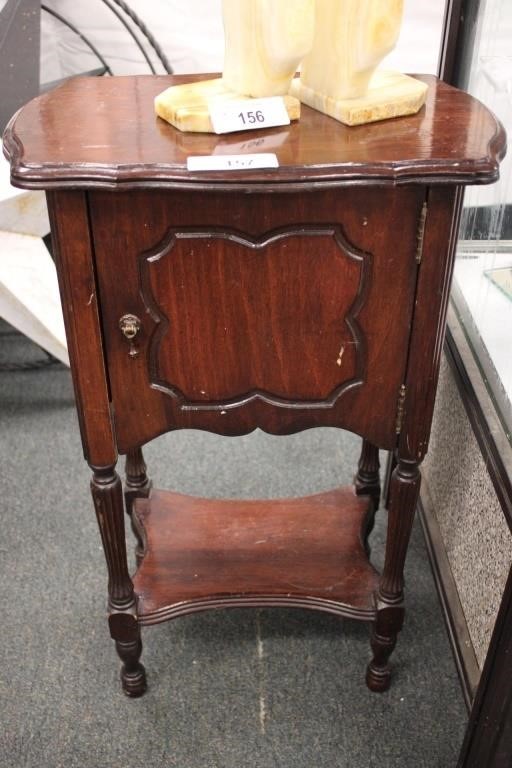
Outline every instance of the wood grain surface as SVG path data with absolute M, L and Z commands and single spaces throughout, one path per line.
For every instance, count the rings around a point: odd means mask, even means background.
M 492 114 L 473 98 L 429 77 L 428 104 L 416 115 L 350 129 L 304 106 L 300 123 L 259 133 L 219 137 L 182 134 L 153 115 L 153 96 L 182 77 L 77 78 L 31 102 L 9 123 L 4 146 L 16 185 L 47 189 L 84 449 L 93 470 L 92 489 L 109 572 L 110 630 L 121 658 L 123 689 L 132 697 L 145 690 L 139 627 L 195 611 L 230 606 L 291 606 L 316 609 L 373 622 L 372 658 L 366 683 L 375 691 L 386 691 L 391 679 L 389 660 L 404 620 L 404 564 L 420 483 L 419 465 L 427 450 L 464 183 L 490 183 L 498 178 L 498 164 L 505 151 L 505 133 Z M 270 501 L 209 501 L 151 489 L 140 446 L 164 431 L 194 427 L 228 435 L 242 435 L 258 427 L 279 435 L 319 426 L 338 426 L 360 433 L 364 440 L 355 486 L 305 498 Z M 394 450 L 398 464 L 392 476 L 385 564 L 380 581 L 364 549 L 379 497 L 378 448 Z M 271 171 L 201 174 L 187 173 L 186 160 L 189 155 L 276 151 L 281 167 Z M 121 486 L 115 470 L 116 452 L 128 453 L 126 497 L 138 535 L 138 568 L 133 585 L 127 573 Z
M 305 188 L 319 182 L 331 185 L 354 183 L 406 183 L 422 181 L 432 183 L 489 183 L 498 179 L 498 163 L 505 150 L 505 133 L 496 118 L 476 99 L 429 76 L 418 76 L 430 85 L 427 102 L 417 115 L 349 128 L 304 105 L 300 122 L 288 126 L 249 134 L 239 133 L 223 136 L 181 133 L 154 114 L 153 101 L 156 95 L 169 86 L 210 76 L 133 76 L 108 78 L 74 78 L 57 89 L 30 102 L 8 125 L 4 139 L 4 150 L 12 165 L 11 176 L 13 184 L 29 188 L 151 186 L 227 189 L 238 188 L 252 193 L 259 186 L 266 190 Z M 248 152 L 276 152 L 280 165 L 277 170 L 244 171 L 205 173 L 189 173 L 186 168 L 187 156 Z
M 154 190 L 119 193 L 96 191 L 89 193 L 94 243 L 118 447 L 122 453 L 167 430 L 181 427 L 206 429 L 222 434 L 244 434 L 258 427 L 274 434 L 288 434 L 313 426 L 344 426 L 391 450 L 396 442 L 395 420 L 399 390 L 404 381 L 418 265 L 416 261 L 417 233 L 426 190 L 420 188 L 335 190 L 293 195 L 237 195 Z M 142 327 L 133 342 L 139 354 L 134 358 L 119 328 L 119 319 L 128 312 L 138 316 Z
M 353 487 L 344 487 L 310 497 L 266 501 L 210 500 L 163 491 L 152 491 L 148 499 L 137 499 L 134 504 L 134 516 L 145 544 L 145 555 L 134 578 L 139 620 L 142 624 L 153 624 L 180 615 L 211 608 L 253 606 L 307 607 L 370 621 L 375 615 L 373 594 L 378 582 L 378 574 L 368 560 L 360 537 L 369 501 L 368 497 L 356 496 Z

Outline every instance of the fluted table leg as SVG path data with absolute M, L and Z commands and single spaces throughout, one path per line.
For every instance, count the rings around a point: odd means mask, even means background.
M 368 539 L 374 527 L 376 513 L 379 507 L 381 490 L 380 483 L 380 473 L 379 450 L 375 445 L 364 439 L 358 464 L 358 470 L 354 480 L 355 489 L 358 495 L 368 495 L 372 499 L 372 503 L 369 507 L 367 516 L 364 523 L 363 532 L 363 539 L 368 555 L 370 551 Z
M 420 486 L 421 477 L 417 463 L 400 460 L 391 478 L 388 526 L 385 562 L 376 598 L 377 616 L 373 630 L 371 643 L 374 656 L 367 669 L 367 685 L 371 690 L 379 692 L 386 691 L 390 684 L 391 674 L 388 662 L 396 643 L 397 636 L 403 625 L 404 613 L 403 589 L 404 585 L 403 573 L 408 544 L 410 537 Z
M 104 467 L 93 467 L 93 476 L 91 482 L 91 490 L 104 550 L 108 572 L 109 618 L 110 633 L 115 642 L 118 653 L 122 661 L 121 678 L 123 690 L 128 696 L 141 696 L 146 688 L 145 669 L 139 661 L 142 649 L 133 586 L 128 571 L 125 538 L 123 498 L 121 481 L 115 470 L 115 464 Z
M 138 447 L 127 452 L 125 468 L 126 477 L 125 482 L 125 501 L 127 514 L 130 516 L 132 530 L 135 536 L 137 543 L 135 549 L 136 562 L 139 566 L 143 555 L 143 543 L 140 531 L 138 529 L 132 513 L 133 504 L 136 498 L 147 498 L 150 492 L 152 483 L 147 474 L 147 469 L 141 448 Z

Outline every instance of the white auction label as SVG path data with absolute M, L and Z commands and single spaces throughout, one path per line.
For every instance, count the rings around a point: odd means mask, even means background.
M 279 163 L 276 154 L 270 153 L 257 153 L 255 154 L 225 155 L 191 156 L 187 158 L 187 169 L 190 171 L 229 171 L 246 170 L 266 168 L 279 168 Z
M 283 98 L 278 96 L 256 99 L 225 101 L 219 100 L 210 102 L 209 109 L 211 121 L 215 133 L 220 134 L 246 130 L 251 130 L 291 124 L 290 119 Z

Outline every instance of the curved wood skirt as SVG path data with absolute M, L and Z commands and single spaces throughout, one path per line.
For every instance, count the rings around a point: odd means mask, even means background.
M 362 541 L 362 531 L 371 502 L 367 496 L 356 496 L 351 486 L 307 497 L 260 501 L 212 500 L 153 490 L 148 499 L 136 499 L 133 511 L 134 522 L 142 536 L 145 548 L 143 559 L 134 577 L 134 586 L 138 604 L 138 619 L 141 624 L 155 624 L 177 616 L 204 610 L 224 607 L 281 606 L 321 610 L 347 617 L 370 621 L 375 619 L 374 593 L 378 585 L 378 573 L 369 562 Z

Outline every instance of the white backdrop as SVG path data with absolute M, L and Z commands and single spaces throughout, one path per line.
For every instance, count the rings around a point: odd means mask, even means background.
M 151 31 L 163 49 L 176 73 L 205 72 L 221 71 L 223 62 L 223 35 L 221 13 L 221 0 L 128 0 L 129 4 Z M 46 0 L 46 4 L 67 18 L 89 38 L 107 60 L 115 74 L 148 73 L 147 64 L 120 22 L 101 0 Z M 403 71 L 436 73 L 445 0 L 405 0 L 405 14 L 402 32 L 397 48 L 390 55 L 386 65 Z M 98 67 L 98 62 L 78 37 L 43 12 L 42 17 L 42 83 L 68 75 Z

